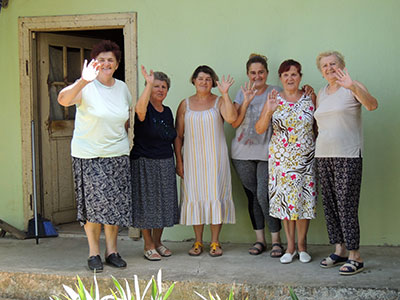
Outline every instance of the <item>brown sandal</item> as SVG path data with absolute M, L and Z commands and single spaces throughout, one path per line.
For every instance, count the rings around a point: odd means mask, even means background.
M 221 256 L 223 253 L 221 246 L 218 242 L 214 242 L 210 244 L 210 250 L 209 252 L 210 256 L 215 257 Z
M 196 242 L 191 246 L 193 247 L 189 250 L 188 254 L 191 256 L 199 256 L 203 251 L 203 247 L 204 247 L 202 243 L 200 242 Z

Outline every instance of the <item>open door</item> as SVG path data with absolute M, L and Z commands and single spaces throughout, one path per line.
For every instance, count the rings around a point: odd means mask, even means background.
M 41 214 L 56 223 L 75 221 L 75 205 L 70 157 L 70 142 L 73 128 L 74 108 L 65 109 L 56 103 L 56 95 L 59 90 L 79 77 L 83 58 L 88 57 L 90 48 L 100 39 L 110 39 L 115 41 L 120 45 L 123 55 L 123 61 L 117 71 L 122 72 L 115 77 L 125 81 L 132 95 L 133 105 L 137 99 L 137 14 L 133 12 L 123 12 L 119 13 L 91 14 L 56 16 L 18 17 L 20 95 L 21 135 L 23 205 L 24 225 L 25 231 L 33 212 L 33 196 L 31 120 L 35 120 L 36 132 L 36 164 L 38 199 Z M 131 115 L 131 126 L 128 133 L 131 142 L 133 137 L 133 119 Z
M 40 176 L 41 204 L 43 215 L 55 224 L 72 222 L 76 220 L 76 203 L 74 193 L 70 149 L 70 144 L 74 128 L 75 106 L 65 107 L 58 104 L 57 97 L 60 90 L 66 86 L 72 83 L 80 77 L 82 65 L 85 59 L 90 60 L 90 52 L 93 45 L 100 41 L 99 39 L 71 36 L 62 34 L 44 33 L 37 33 L 38 101 L 37 99 L 38 111 L 39 144 Z

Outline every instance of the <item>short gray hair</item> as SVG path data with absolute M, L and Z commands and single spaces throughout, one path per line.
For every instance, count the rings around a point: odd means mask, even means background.
M 339 64 L 339 66 L 342 70 L 345 66 L 344 56 L 339 52 L 337 51 L 327 51 L 319 54 L 316 59 L 316 64 L 319 71 L 321 71 L 320 60 L 325 57 L 332 56 L 332 55 L 335 56 Z
M 170 79 L 165 73 L 158 71 L 156 72 L 154 72 L 154 78 L 155 80 L 164 81 L 167 85 L 167 86 L 168 91 L 171 85 Z M 145 85 L 147 85 L 147 81 L 145 81 Z

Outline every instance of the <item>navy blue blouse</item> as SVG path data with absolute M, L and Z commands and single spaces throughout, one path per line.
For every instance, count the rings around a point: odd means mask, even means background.
M 165 159 L 173 156 L 173 151 L 172 144 L 177 135 L 174 125 L 173 115 L 169 107 L 163 105 L 164 109 L 163 112 L 159 112 L 154 108 L 149 101 L 145 118 L 142 123 L 138 118 L 136 113 L 135 115 L 134 134 L 134 145 L 129 156 L 133 159 L 141 157 L 156 159 Z

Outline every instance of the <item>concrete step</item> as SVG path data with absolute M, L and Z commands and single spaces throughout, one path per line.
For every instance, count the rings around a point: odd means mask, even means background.
M 2 300 L 30 299 L 31 300 L 47 300 L 52 295 L 57 295 L 59 296 L 65 292 L 62 287 L 63 284 L 74 288 L 77 281 L 75 276 L 56 275 L 25 273 L 6 273 L 2 272 L 0 275 Z M 394 289 L 358 288 L 341 287 L 303 286 L 297 284 L 292 286 L 299 299 L 305 300 L 312 299 L 364 299 L 395 300 L 400 299 L 400 293 Z M 173 292 L 169 299 L 174 300 L 188 300 L 201 299 L 193 292 L 196 291 L 203 295 L 207 296 L 210 290 L 213 294 L 218 293 L 223 300 L 227 297 L 232 286 L 231 284 L 206 282 L 199 280 L 193 279 L 186 281 L 180 281 L 176 282 Z M 234 283 L 235 300 L 243 299 L 247 296 L 251 299 L 290 299 L 288 286 L 280 285 L 270 285 L 261 282 L 257 284 L 241 283 Z M 97 276 L 97 281 L 99 285 L 101 297 L 111 294 L 110 289 L 117 291 L 110 278 Z M 83 276 L 81 278 L 88 290 L 93 282 L 93 277 L 89 276 Z M 166 291 L 173 281 L 167 280 L 163 282 L 163 290 Z M 139 279 L 141 292 L 147 284 L 147 280 Z M 133 279 L 128 279 L 129 284 L 132 291 L 134 290 Z M 122 282 L 125 287 L 125 282 L 123 278 L 117 278 L 121 284 Z M 147 295 L 146 299 L 150 299 L 150 291 Z
M 250 300 L 277 299 L 290 299 L 288 287 L 292 287 L 300 299 L 371 299 L 394 300 L 400 299 L 400 247 L 361 247 L 366 266 L 365 272 L 350 277 L 340 276 L 337 268 L 323 269 L 319 268 L 319 261 L 333 250 L 330 246 L 309 245 L 309 252 L 314 259 L 306 265 L 297 260 L 287 265 L 280 264 L 279 259 L 271 258 L 267 252 L 257 256 L 250 256 L 247 251 L 250 245 L 223 243 L 224 256 L 216 258 L 210 257 L 207 253 L 208 247 L 200 257 L 190 257 L 187 252 L 192 242 L 164 242 L 174 255 L 159 262 L 151 262 L 143 259 L 143 242 L 125 238 L 118 241 L 119 251 L 128 264 L 126 269 L 116 269 L 106 265 L 104 271 L 96 276 L 102 291 L 101 296 L 110 294 L 109 288 L 114 288 L 110 276 L 114 276 L 121 281 L 127 277 L 132 289 L 134 273 L 139 276 L 142 290 L 149 279 L 162 267 L 164 288 L 176 281 L 176 285 L 170 299 L 188 300 L 200 298 L 194 294 L 194 290 L 206 296 L 209 290 L 213 293 L 217 292 L 224 300 L 233 285 L 235 286 L 235 300 L 241 300 L 248 294 Z M 76 275 L 80 276 L 88 288 L 93 280 L 92 273 L 86 268 L 87 248 L 86 238 L 56 238 L 42 239 L 37 246 L 33 240 L 20 241 L 2 238 L 0 242 L 0 297 L 7 299 L 47 299 L 51 295 L 63 293 L 62 284 L 74 287 Z

